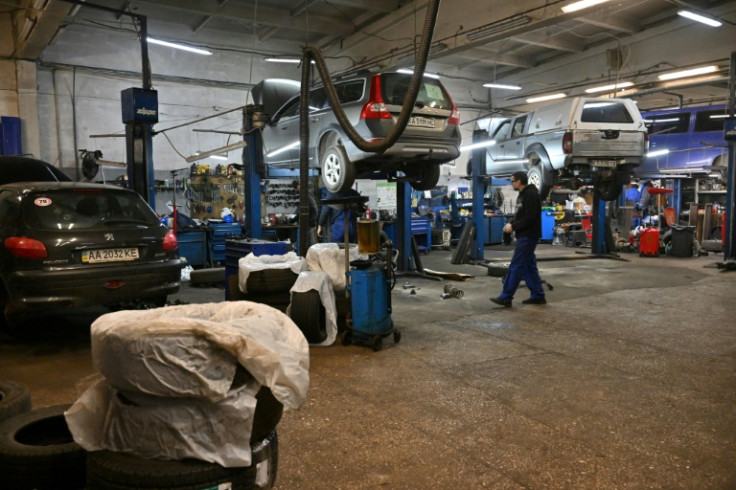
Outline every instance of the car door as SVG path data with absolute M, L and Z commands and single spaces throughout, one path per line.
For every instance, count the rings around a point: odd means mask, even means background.
M 262 129 L 263 152 L 265 164 L 278 166 L 292 166 L 298 162 L 299 154 L 299 105 L 300 97 L 296 96 L 289 101 L 277 111 L 268 123 Z
M 528 113 L 517 117 L 511 122 L 511 133 L 509 139 L 504 144 L 505 149 L 504 154 L 504 159 L 509 161 L 512 160 L 519 160 L 525 158 L 524 131 L 528 115 Z M 519 169 L 524 165 L 519 163 Z

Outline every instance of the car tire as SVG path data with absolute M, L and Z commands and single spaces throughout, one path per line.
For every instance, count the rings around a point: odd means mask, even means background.
M 209 268 L 190 271 L 190 280 L 193 285 L 208 284 L 220 283 L 225 281 L 225 267 L 218 267 L 216 268 Z
M 71 406 L 67 404 L 29 411 L 15 416 L 0 423 L 0 474 L 2 479 L 0 483 L 3 488 L 24 489 L 77 489 L 85 487 L 85 451 L 73 439 L 63 414 Z
M 303 292 L 293 292 L 291 299 L 291 307 L 290 311 L 291 317 L 294 322 L 300 329 L 310 344 L 317 344 L 323 342 L 327 338 L 326 321 L 326 310 L 322 304 L 319 292 L 314 290 Z
M 284 407 L 283 404 L 276 399 L 269 388 L 262 385 L 256 396 L 256 405 L 250 441 L 252 445 L 267 438 L 270 433 L 274 431 L 282 416 Z
M 320 158 L 321 177 L 323 185 L 329 191 L 333 193 L 343 193 L 352 187 L 356 177 L 356 169 L 352 162 L 350 162 L 343 146 L 339 145 L 335 145 L 327 148 Z
M 540 200 L 545 200 L 549 194 L 553 184 L 553 180 L 552 173 L 548 170 L 545 167 L 544 159 L 535 152 L 531 152 L 527 157 L 532 162 L 538 162 L 532 165 L 527 171 L 528 183 L 536 186 L 539 192 Z
M 30 392 L 26 386 L 20 383 L 11 381 L 0 381 L 0 422 L 22 413 L 30 411 L 31 407 L 31 399 Z
M 289 268 L 274 268 L 270 269 L 265 269 L 250 272 L 246 281 L 246 288 L 248 293 L 275 293 L 289 291 L 296 281 L 299 275 L 295 273 Z
M 416 190 L 421 191 L 430 190 L 436 187 L 440 177 L 440 164 L 427 164 L 420 169 L 412 172 L 411 176 L 415 179 L 410 185 Z
M 510 262 L 506 262 L 502 263 L 488 263 L 486 266 L 488 271 L 487 274 L 488 276 L 497 277 L 504 277 L 508 274 Z
M 109 451 L 101 451 L 89 452 L 87 460 L 87 489 L 92 490 L 118 490 L 175 488 L 179 490 L 193 490 L 205 488 L 218 488 L 220 484 L 230 484 L 229 488 L 243 490 L 272 488 L 275 479 L 278 460 L 278 441 L 276 432 L 272 431 L 265 439 L 252 446 L 252 464 L 247 467 L 226 468 L 214 463 L 194 459 L 174 460 L 143 459 L 133 455 Z M 267 463 L 269 471 L 267 483 L 260 486 L 256 484 L 258 465 L 263 462 Z

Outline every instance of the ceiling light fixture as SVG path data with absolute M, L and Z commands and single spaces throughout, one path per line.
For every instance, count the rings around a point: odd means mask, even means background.
M 629 87 L 633 85 L 633 82 L 627 82 L 621 82 L 614 84 L 589 88 L 584 90 L 587 93 L 593 93 L 610 91 Z
M 207 55 L 212 55 L 212 52 L 203 49 L 195 48 L 185 45 L 177 43 L 169 42 L 157 39 L 151 37 L 147 37 L 147 42 L 153 44 L 165 46 L 172 48 L 190 52 L 198 54 Z
M 185 158 L 186 162 L 190 163 L 204 159 L 213 155 L 217 155 L 222 153 L 226 153 L 233 150 L 246 146 L 245 141 L 239 141 L 239 142 L 204 152 L 198 152 L 191 156 Z
M 490 140 L 482 142 L 476 143 L 475 143 L 459 147 L 461 152 L 492 146 L 496 144 L 496 140 Z
M 610 0 L 581 0 L 560 8 L 564 13 L 568 13 L 577 11 L 600 4 L 604 3 Z
M 650 152 L 646 154 L 646 157 L 649 158 L 666 155 L 670 153 L 670 150 L 666 149 L 662 149 L 664 150 L 658 150 Z
M 527 16 L 521 16 L 508 20 L 495 23 L 479 29 L 466 35 L 467 39 L 472 41 L 480 39 L 517 27 L 525 25 L 531 22 L 531 18 Z
M 713 27 L 719 27 L 723 24 L 721 22 L 711 18 L 686 10 L 678 10 L 678 15 L 707 25 Z
M 527 99 L 526 100 L 527 103 L 533 103 L 546 101 L 551 100 L 559 99 L 567 97 L 567 94 L 563 93 L 556 93 L 558 94 L 553 94 L 542 96 L 534 97 Z
M 707 66 L 675 72 L 662 74 L 658 76 L 659 80 L 669 80 L 699 75 L 711 73 L 718 71 L 718 66 L 716 65 Z
M 411 69 L 407 69 L 403 68 L 396 71 L 399 73 L 406 74 L 412 74 L 413 76 L 414 71 Z M 424 76 L 429 78 L 438 79 L 440 78 L 440 76 L 436 74 L 424 72 Z
M 228 160 L 228 157 L 226 156 L 218 155 L 214 155 L 209 158 L 211 158 L 217 160 Z
M 278 58 L 270 57 L 265 59 L 266 62 L 279 63 L 297 64 L 301 63 L 302 60 L 299 58 Z M 310 63 L 315 64 L 314 60 Z
M 501 89 L 508 90 L 521 90 L 522 87 L 515 85 L 502 84 L 494 83 L 487 83 L 482 85 L 484 86 L 482 87 L 491 88 Z

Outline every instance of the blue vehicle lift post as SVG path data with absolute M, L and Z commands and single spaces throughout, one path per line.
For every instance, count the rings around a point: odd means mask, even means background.
M 724 266 L 730 270 L 736 269 L 736 204 L 735 200 L 736 184 L 736 120 L 734 117 L 734 106 L 736 102 L 736 52 L 732 52 L 730 60 L 728 113 L 729 117 L 724 125 L 724 138 L 727 142 L 728 146 L 728 154 L 726 208 L 726 213 L 724 253 Z
M 475 245 L 471 252 L 471 258 L 476 261 L 484 261 L 484 247 L 486 240 L 486 235 L 489 231 L 487 226 L 485 226 L 484 191 L 484 180 L 486 176 L 480 174 L 486 167 L 487 152 L 484 145 L 473 149 L 471 155 L 472 192 L 473 196 L 472 206 L 473 220 L 473 224 L 475 228 Z M 474 130 L 472 138 L 473 145 L 479 145 L 488 141 L 488 132 L 485 130 Z
M 254 115 L 257 111 L 257 106 L 247 106 L 244 110 L 244 138 L 246 145 L 243 151 L 244 177 L 245 221 L 245 235 L 255 239 L 262 239 L 261 208 L 261 191 L 260 186 L 261 176 L 257 170 L 263 159 L 261 134 L 254 124 Z

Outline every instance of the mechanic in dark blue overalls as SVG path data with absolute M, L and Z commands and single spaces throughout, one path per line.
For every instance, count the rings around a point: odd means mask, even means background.
M 318 239 L 322 240 L 326 229 L 329 227 L 329 237 L 324 241 L 339 243 L 344 243 L 345 220 L 344 215 L 345 211 L 339 210 L 323 204 L 319 216 L 317 231 Z M 357 243 L 356 223 L 358 210 L 351 209 L 347 211 L 348 213 L 348 234 L 350 243 Z M 350 189 L 343 193 L 328 193 L 325 199 L 331 199 L 355 196 L 359 196 L 359 193 L 353 189 Z
M 541 202 L 537 188 L 532 184 L 528 184 L 528 178 L 526 172 L 520 171 L 514 173 L 511 178 L 512 187 L 519 192 L 516 209 L 513 221 L 505 225 L 503 231 L 507 233 L 516 232 L 516 245 L 501 294 L 497 297 L 491 298 L 492 302 L 505 307 L 511 307 L 514 294 L 523 278 L 531 293 L 530 298 L 523 300 L 522 304 L 546 304 L 546 298 L 537 266 L 535 251 L 538 242 L 541 237 Z

